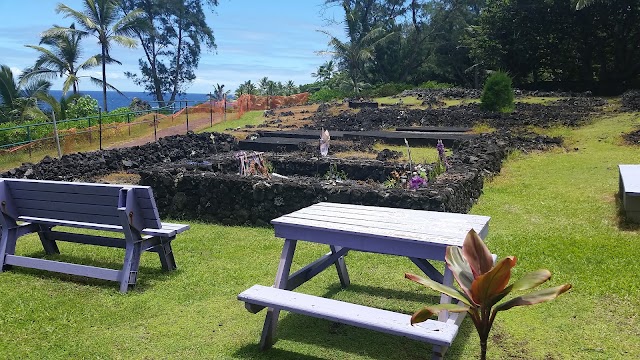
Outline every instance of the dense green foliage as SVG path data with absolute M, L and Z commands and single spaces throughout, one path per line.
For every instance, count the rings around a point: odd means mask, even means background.
M 590 90 L 602 93 L 620 93 L 626 88 L 640 86 L 640 48 L 637 43 L 640 36 L 640 3 L 636 0 L 604 1 L 547 0 L 541 1 L 501 0 L 346 0 L 326 0 L 327 6 L 335 6 L 343 9 L 346 40 L 337 39 L 335 34 L 329 34 L 328 52 L 335 55 L 330 72 L 325 63 L 312 75 L 331 88 L 348 88 L 353 92 L 387 83 L 407 83 L 415 86 L 430 81 L 479 88 L 486 76 L 495 70 L 502 69 L 511 74 L 516 87 L 585 91 Z M 328 83 L 330 78 L 342 78 L 343 81 Z
M 72 119 L 82 118 L 97 115 L 98 113 L 98 101 L 90 96 L 86 95 L 79 98 L 70 104 L 69 103 L 68 107 L 66 111 L 67 118 Z
M 481 98 L 481 108 L 485 110 L 492 111 L 511 112 L 514 107 L 514 93 L 510 76 L 506 73 L 502 71 L 496 71 L 488 77 L 485 83 Z
M 338 89 L 323 88 L 313 93 L 309 96 L 309 102 L 327 102 L 332 100 L 341 99 L 347 97 L 346 93 Z

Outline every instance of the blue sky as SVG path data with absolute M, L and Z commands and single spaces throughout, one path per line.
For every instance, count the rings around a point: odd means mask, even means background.
M 328 37 L 316 30 L 322 29 L 342 38 L 342 25 L 327 23 L 326 19 L 342 19 L 340 8 L 324 8 L 324 0 L 219 0 L 219 6 L 215 8 L 215 14 L 207 9 L 207 22 L 213 30 L 218 47 L 215 52 L 203 52 L 195 80 L 187 91 L 191 93 L 209 93 L 216 83 L 225 84 L 226 88 L 234 90 L 239 84 L 247 80 L 256 81 L 265 75 L 276 82 L 292 80 L 298 85 L 314 81 L 311 75 L 322 63 L 330 59 L 329 55 L 318 55 L 317 51 L 327 50 Z M 16 73 L 34 63 L 38 52 L 23 46 L 27 44 L 38 45 L 41 32 L 55 24 L 67 27 L 72 21 L 55 13 L 55 8 L 59 1 L 49 0 L 0 0 L 0 13 L 5 14 L 0 25 L 0 64 L 8 65 Z M 142 49 L 130 49 L 114 46 L 111 54 L 124 65 L 107 65 L 107 81 L 123 91 L 143 91 L 123 75 L 125 71 L 138 72 L 138 60 L 142 55 Z M 87 37 L 84 44 L 84 58 L 100 52 L 95 38 Z M 63 0 L 64 4 L 78 10 L 82 9 L 81 0 Z M 85 79 L 80 84 L 80 90 L 99 90 Z M 100 71 L 97 67 L 83 74 L 99 77 Z M 55 80 L 53 89 L 62 88 L 62 80 Z

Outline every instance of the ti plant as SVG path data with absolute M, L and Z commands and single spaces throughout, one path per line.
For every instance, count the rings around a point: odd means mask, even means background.
M 407 273 L 406 278 L 458 300 L 458 304 L 443 304 L 427 306 L 413 314 L 411 321 L 411 325 L 425 321 L 433 315 L 443 311 L 462 313 L 467 312 L 472 320 L 480 337 L 481 353 L 480 360 L 486 360 L 487 342 L 489 334 L 497 313 L 519 306 L 531 305 L 552 300 L 571 288 L 570 284 L 545 289 L 518 296 L 499 304 L 498 303 L 513 291 L 519 291 L 531 289 L 545 282 L 550 279 L 551 273 L 545 269 L 534 271 L 509 285 L 511 270 L 516 264 L 516 258 L 512 255 L 494 263 L 491 253 L 476 232 L 472 228 L 466 236 L 462 248 L 456 247 L 448 247 L 446 251 L 446 265 L 452 272 L 462 291 L 439 283 L 430 279 Z

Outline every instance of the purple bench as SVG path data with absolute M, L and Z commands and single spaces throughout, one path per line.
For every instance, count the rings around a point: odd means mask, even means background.
M 0 225 L 1 229 L 0 248 L 0 272 L 12 266 L 25 267 L 119 282 L 121 292 L 127 292 L 128 288 L 136 284 L 140 258 L 143 251 L 153 251 L 159 255 L 162 268 L 169 271 L 177 268 L 170 243 L 180 233 L 188 229 L 190 225 L 161 223 L 151 188 L 144 186 L 62 182 L 0 178 Z M 123 267 L 119 270 L 83 265 L 15 255 L 17 239 L 29 233 L 38 233 L 46 254 L 58 254 L 59 250 L 56 241 L 64 241 L 125 249 Z M 124 238 L 101 236 L 91 232 L 82 233 L 53 230 L 58 226 L 123 233 Z

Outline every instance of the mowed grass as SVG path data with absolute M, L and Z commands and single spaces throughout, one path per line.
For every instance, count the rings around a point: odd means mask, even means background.
M 261 109 L 256 111 L 250 111 L 243 114 L 240 118 L 236 118 L 237 114 L 233 113 L 231 114 L 227 114 L 227 121 L 224 121 L 207 128 L 199 130 L 198 132 L 228 132 L 234 129 L 241 128 L 247 125 L 251 125 L 255 126 L 263 123 L 265 119 L 263 115 L 264 112 Z
M 170 273 L 161 272 L 157 254 L 143 254 L 138 287 L 124 296 L 118 292 L 118 284 L 17 268 L 0 273 L 0 358 L 31 359 L 430 359 L 430 345 L 285 312 L 281 316 L 276 346 L 263 354 L 257 347 L 265 313 L 249 314 L 235 296 L 253 284 L 272 285 L 283 241 L 274 237 L 272 229 L 212 225 L 189 221 L 193 228 L 174 240 L 174 251 L 179 269 Z M 556 128 L 551 132 L 567 136 L 567 150 L 512 155 L 496 178 L 485 184 L 484 193 L 471 212 L 492 217 L 487 244 L 500 257 L 514 254 L 519 258 L 514 277 L 542 267 L 553 271 L 554 277 L 546 287 L 571 282 L 575 288 L 553 302 L 528 308 L 517 308 L 499 314 L 489 344 L 489 359 L 640 359 L 640 282 L 640 229 L 618 218 L 617 191 L 617 163 L 640 163 L 640 148 L 621 145 L 620 134 L 640 125 L 640 114 L 624 114 L 600 119 L 580 129 Z M 329 269 L 301 287 L 299 291 L 410 314 L 424 304 L 438 302 L 436 295 L 403 278 L 404 271 L 419 271 L 407 259 L 354 252 L 346 257 L 353 285 L 342 291 L 334 269 Z M 61 259 L 117 268 L 122 261 L 123 251 L 61 243 Z M 466 319 L 446 359 L 475 359 L 479 352 L 478 340 L 470 320 Z M 327 251 L 325 246 L 299 243 L 293 268 L 299 268 Z M 17 254 L 43 256 L 37 236 L 28 236 L 18 244 Z

